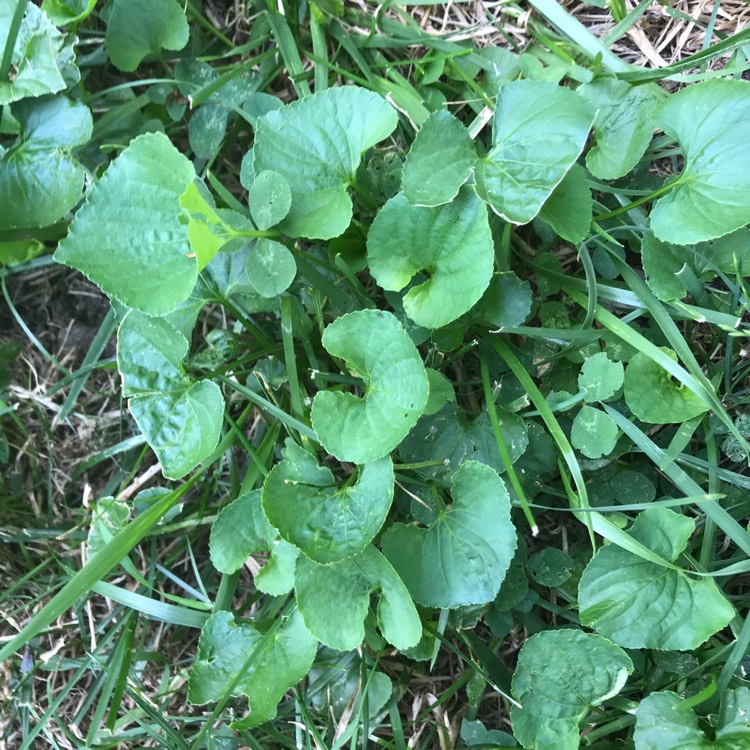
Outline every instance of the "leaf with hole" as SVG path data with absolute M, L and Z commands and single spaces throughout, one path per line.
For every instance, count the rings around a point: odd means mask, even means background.
M 511 720 L 514 734 L 524 747 L 533 750 L 577 750 L 579 746 L 579 724 L 590 710 L 621 692 L 633 667 L 632 661 L 624 651 L 603 637 L 572 629 L 544 631 L 528 638 L 521 649 L 512 681 L 512 696 L 522 705 L 512 705 Z
M 120 327 L 118 338 L 118 366 L 123 379 L 123 396 L 129 399 L 129 406 L 135 420 L 159 459 L 165 476 L 174 479 L 181 478 L 211 454 L 217 446 L 223 419 L 224 401 L 219 387 L 210 380 L 194 381 L 184 373 L 182 362 L 188 350 L 188 341 L 163 319 L 149 317 L 136 311 L 130 311 Z
M 684 571 L 669 569 L 640 557 L 613 544 L 599 548 L 588 564 L 580 580 L 579 601 L 581 622 L 626 648 L 649 648 L 663 650 L 690 650 L 698 647 L 713 634 L 727 625 L 734 616 L 734 609 L 711 578 L 694 578 Z M 665 508 L 654 508 L 641 512 L 629 530 L 631 537 L 667 561 L 673 562 L 684 552 L 695 527 L 695 521 Z
M 356 185 L 356 176 L 362 153 L 387 137 L 397 127 L 396 111 L 378 94 L 353 86 L 343 86 L 325 90 L 266 114 L 257 120 L 253 157 L 254 174 L 258 175 L 267 170 L 275 171 L 285 179 L 291 191 L 291 209 L 279 226 L 284 232 L 295 237 L 326 239 L 340 235 L 349 225 L 352 215 L 352 203 L 346 188 Z
M 492 468 L 474 461 L 463 462 L 452 478 L 452 506 L 439 511 L 433 522 L 427 529 L 395 522 L 384 534 L 382 543 L 383 551 L 405 583 L 415 601 L 426 606 L 440 608 L 454 608 L 492 601 L 498 593 L 516 548 L 516 531 L 510 519 L 510 500 L 503 481 Z
M 376 310 L 363 310 L 341 316 L 326 328 L 322 338 L 323 347 L 333 356 L 345 360 L 348 369 L 365 380 L 365 395 L 361 398 L 351 393 L 330 390 L 317 392 L 313 400 L 311 415 L 312 424 L 322 445 L 339 460 L 363 464 L 383 457 L 392 451 L 410 431 L 427 405 L 429 384 L 422 359 L 405 330 L 392 313 Z
M 326 564 L 349 558 L 364 551 L 383 525 L 393 500 L 394 475 L 390 456 L 360 466 L 355 483 L 348 482 L 342 487 L 338 487 L 330 469 L 319 465 L 313 456 L 298 446 L 287 443 L 284 460 L 273 468 L 263 484 L 263 508 L 269 521 L 287 541 L 300 548 L 305 555 L 316 562 Z
M 376 216 L 369 230 L 367 241 L 367 258 L 371 273 L 380 286 L 387 290 L 398 291 L 406 287 L 416 274 L 424 270 L 429 276 L 426 280 L 410 288 L 403 297 L 403 305 L 407 315 L 416 323 L 427 328 L 443 327 L 465 313 L 480 299 L 491 280 L 494 260 L 494 247 L 485 206 L 470 187 L 465 187 L 452 202 L 438 207 L 412 206 L 402 193 L 389 200 Z

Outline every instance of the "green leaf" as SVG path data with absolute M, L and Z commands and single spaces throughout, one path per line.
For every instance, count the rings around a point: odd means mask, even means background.
M 636 418 L 647 423 L 660 424 L 685 422 L 709 410 L 708 405 L 694 393 L 671 378 L 668 372 L 646 355 L 640 352 L 632 357 L 625 372 L 624 381 L 624 395 L 626 403 Z M 677 361 L 677 356 L 671 349 L 660 347 L 672 360 Z
M 548 223 L 560 237 L 574 244 L 581 242 L 588 237 L 593 215 L 593 202 L 586 175 L 583 169 L 579 165 L 574 164 L 544 203 L 539 213 L 539 218 Z
M 79 22 L 91 14 L 95 7 L 97 0 L 43 0 L 42 9 L 45 12 L 52 22 L 58 25 L 63 25 Z
M 659 127 L 678 142 L 685 156 L 685 166 L 670 192 L 655 203 L 650 214 L 650 224 L 658 239 L 680 245 L 700 242 L 725 235 L 750 222 L 750 152 L 746 147 L 746 125 L 750 116 L 750 83 L 738 80 L 716 79 L 692 85 L 672 95 L 656 112 L 656 121 Z
M 530 556 L 528 563 L 528 569 L 531 576 L 539 585 L 550 587 L 558 587 L 567 581 L 575 570 L 576 564 L 572 557 L 556 547 L 547 547 Z
M 498 592 L 516 548 L 516 531 L 510 519 L 510 501 L 504 483 L 493 469 L 476 461 L 464 462 L 452 478 L 452 508 L 441 510 L 427 529 L 400 523 L 393 524 L 383 536 L 383 551 L 405 583 L 416 602 L 430 607 L 453 608 L 492 601 Z
M 411 204 L 425 206 L 436 206 L 449 202 L 458 195 L 459 190 L 469 177 L 477 156 L 473 141 L 465 127 L 447 110 L 443 109 L 432 113 L 419 130 L 404 164 L 402 175 L 402 188 L 404 196 Z
M 613 450 L 617 441 L 618 431 L 617 425 L 609 415 L 599 409 L 589 406 L 585 404 L 575 416 L 571 430 L 571 444 L 589 458 L 596 459 L 610 454 Z
M 367 255 L 371 273 L 380 286 L 389 291 L 398 291 L 404 288 L 419 271 L 426 270 L 429 275 L 429 279 L 409 289 L 402 300 L 407 316 L 420 326 L 438 328 L 451 322 L 470 309 L 480 298 L 490 282 L 494 261 L 494 247 L 485 206 L 469 186 L 462 190 L 453 202 L 439 207 L 412 206 L 401 193 L 389 200 L 376 216 L 370 228 L 367 240 Z
M 292 200 L 292 195 L 288 184 L 285 178 L 276 171 L 266 170 L 255 177 L 249 188 L 248 200 L 251 214 L 256 225 L 261 230 L 267 230 L 274 226 L 284 219 L 289 212 Z
M 456 398 L 454 389 L 450 380 L 440 372 L 431 368 L 426 368 L 429 384 L 429 396 L 427 405 L 424 411 L 424 415 L 431 415 L 436 413 L 442 409 L 447 403 L 455 402 Z
M 175 51 L 183 49 L 188 42 L 189 30 L 184 10 L 177 0 L 113 0 L 112 9 L 107 26 L 106 40 L 109 56 L 113 64 L 119 69 L 126 72 L 134 71 L 147 55 L 153 55 L 160 58 L 162 49 Z
M 477 192 L 502 218 L 517 224 L 527 224 L 539 213 L 540 209 L 581 153 L 594 120 L 594 108 L 590 103 L 574 91 L 541 81 L 524 80 L 508 83 L 501 88 L 496 101 L 493 132 L 493 146 L 488 155 L 477 164 L 476 171 Z
M 73 40 L 68 43 L 63 35 L 50 21 L 44 12 L 32 3 L 28 3 L 10 60 L 13 75 L 0 82 L 0 106 L 29 97 L 35 97 L 62 91 L 70 84 L 78 82 L 80 75 L 74 61 Z M 3 48 L 9 36 L 11 22 L 18 0 L 0 0 L 0 44 Z
M 750 690 L 746 686 L 724 691 L 717 722 L 711 726 L 714 739 L 709 739 L 699 725 L 699 718 L 690 707 L 685 705 L 681 696 L 669 691 L 651 693 L 640 704 L 636 712 L 636 724 L 634 736 L 636 750 L 745 750 L 750 744 Z
M 261 490 L 255 490 L 241 496 L 222 509 L 212 526 L 210 538 L 210 552 L 211 562 L 219 572 L 230 574 L 239 570 L 250 555 L 257 552 L 270 550 L 279 535 L 266 518 L 261 507 Z
M 577 750 L 579 746 L 579 723 L 591 709 L 619 693 L 633 669 L 632 661 L 623 650 L 602 637 L 571 629 L 543 631 L 526 640 L 520 652 L 512 682 L 512 695 L 523 707 L 511 706 L 511 720 L 514 734 L 524 747 L 534 750 Z
M 62 96 L 50 96 L 14 103 L 12 110 L 19 123 L 20 131 L 19 139 L 7 150 L 0 149 L 0 203 L 3 207 L 0 230 L 47 226 L 59 220 L 82 199 L 87 170 L 71 155 L 73 149 L 84 144 L 90 139 L 92 131 L 92 117 L 87 107 L 79 103 L 74 103 Z
M 502 272 L 495 275 L 477 308 L 477 312 L 480 317 L 498 328 L 518 326 L 522 325 L 528 317 L 531 310 L 532 302 L 531 288 L 529 282 L 522 280 L 512 272 Z
M 666 650 L 690 650 L 705 642 L 711 635 L 726 626 L 734 615 L 734 609 L 724 597 L 714 581 L 709 578 L 694 579 L 685 572 L 666 568 L 612 544 L 599 549 L 587 566 L 580 581 L 579 600 L 581 622 L 624 647 Z M 665 508 L 654 508 L 641 512 L 630 530 L 630 536 L 664 559 L 674 562 L 684 550 L 695 528 L 695 521 Z
M 360 467 L 356 482 L 338 489 L 332 472 L 326 467 L 321 467 L 313 456 L 294 444 L 288 444 L 285 459 L 273 468 L 263 484 L 263 508 L 270 523 L 278 529 L 282 537 L 302 550 L 306 556 L 318 563 L 332 563 L 361 553 L 382 527 L 392 503 L 394 480 L 392 463 L 389 456 Z
M 290 286 L 296 275 L 297 269 L 295 260 L 291 252 L 282 244 L 276 241 L 265 238 L 259 238 L 250 249 L 247 264 L 247 276 L 252 286 L 262 297 L 269 298 L 277 296 L 283 292 Z
M 181 363 L 188 350 L 188 341 L 163 319 L 149 317 L 136 311 L 130 311 L 121 325 L 118 337 L 118 366 L 123 378 L 123 396 L 130 399 L 129 406 L 135 420 L 159 459 L 165 476 L 174 479 L 181 478 L 211 454 L 218 444 L 223 417 L 224 402 L 220 389 L 214 382 L 206 380 L 194 382 L 184 374 Z
M 157 315 L 167 313 L 188 297 L 196 282 L 198 271 L 196 260 L 191 255 L 187 227 L 180 222 L 180 198 L 195 176 L 192 164 L 175 148 L 163 133 L 151 133 L 137 137 L 112 163 L 101 178 L 96 182 L 83 206 L 76 213 L 67 237 L 59 245 L 54 259 L 81 271 L 112 297 L 133 308 Z
M 595 126 L 595 143 L 586 155 L 586 166 L 595 177 L 605 180 L 612 180 L 624 176 L 634 168 L 650 143 L 654 129 L 653 114 L 661 100 L 646 86 L 632 86 L 626 82 L 613 79 L 600 79 L 581 85 L 577 90 L 597 107 Z
M 344 86 L 323 91 L 268 113 L 257 120 L 253 157 L 254 174 L 259 175 L 265 170 L 275 171 L 285 178 L 290 188 L 292 197 L 291 210 L 279 227 L 290 236 L 323 239 L 329 239 L 342 234 L 352 219 L 352 204 L 346 189 L 355 183 L 362 153 L 390 135 L 397 125 L 397 112 L 378 94 L 353 86 Z
M 365 380 L 366 388 L 364 398 L 339 391 L 321 391 L 314 396 L 311 413 L 312 425 L 326 450 L 340 460 L 362 464 L 384 457 L 399 444 L 412 428 L 426 407 L 428 398 L 428 379 L 422 360 L 408 335 L 393 314 L 377 310 L 362 310 L 342 316 L 327 327 L 322 338 L 323 347 L 333 356 L 343 359 L 349 369 Z
M 383 637 L 396 648 L 405 649 L 415 646 L 421 638 L 422 628 L 418 613 L 405 586 L 386 558 L 374 546 L 368 546 L 361 555 L 330 565 L 320 565 L 303 556 L 298 559 L 295 584 L 298 607 L 308 628 L 321 641 L 332 648 L 342 651 L 352 650 L 361 644 L 365 635 L 364 621 L 368 611 L 371 594 L 379 588 L 381 593 L 377 608 L 377 620 Z
M 621 362 L 610 360 L 604 351 L 587 358 L 584 362 L 578 377 L 578 385 L 585 393 L 584 397 L 586 402 L 606 401 L 617 393 L 624 381 L 624 369 Z
M 297 610 L 284 620 L 273 633 L 263 634 L 250 624 L 236 623 L 230 612 L 220 611 L 215 613 L 208 619 L 201 632 L 195 664 L 190 671 L 188 700 L 193 703 L 202 704 L 223 700 L 231 689 L 231 696 L 246 695 L 249 700 L 250 713 L 246 727 L 257 726 L 275 717 L 277 704 L 286 692 L 306 675 L 315 659 L 318 641 L 308 632 Z M 249 657 L 258 650 L 254 659 Z

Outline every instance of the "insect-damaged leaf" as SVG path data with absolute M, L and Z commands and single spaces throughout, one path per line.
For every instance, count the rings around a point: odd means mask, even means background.
M 212 452 L 218 443 L 223 416 L 224 402 L 220 389 L 214 382 L 207 380 L 195 382 L 184 373 L 181 363 L 188 350 L 188 340 L 163 319 L 150 317 L 132 310 L 124 320 L 118 333 L 118 366 L 123 378 L 123 395 L 129 399 L 129 407 L 142 432 L 159 459 L 165 476 L 176 479 L 185 475 Z
M 323 345 L 331 355 L 345 360 L 347 367 L 365 380 L 366 391 L 363 398 L 339 391 L 320 391 L 313 400 L 311 419 L 319 440 L 326 450 L 340 460 L 362 464 L 381 458 L 394 449 L 409 432 L 425 409 L 428 398 L 428 378 L 421 358 L 408 335 L 393 314 L 377 310 L 362 310 L 342 316 L 327 327 L 322 338 Z
M 403 298 L 403 306 L 408 316 L 421 327 L 436 328 L 446 325 L 470 309 L 480 298 L 490 282 L 494 260 L 494 248 L 485 205 L 470 187 L 465 187 L 452 202 L 438 207 L 412 206 L 402 194 L 395 196 L 380 210 L 372 224 L 367 239 L 367 257 L 371 272 L 380 286 L 389 291 L 399 291 L 407 285 L 415 274 L 423 270 L 430 274 L 428 279 L 408 290 Z
M 713 634 L 727 625 L 734 615 L 734 610 L 711 578 L 696 579 L 681 571 L 668 569 L 610 543 L 598 550 L 585 569 L 580 582 L 579 601 L 581 622 L 624 647 L 666 650 L 689 650 L 697 647 Z M 654 508 L 641 512 L 629 532 L 634 539 L 666 560 L 674 562 L 685 549 L 689 538 L 695 529 L 695 521 L 665 508 Z
M 331 563 L 361 553 L 382 527 L 393 499 L 393 466 L 389 456 L 361 466 L 356 482 L 338 488 L 331 470 L 320 466 L 314 457 L 293 443 L 287 443 L 285 459 L 275 466 L 263 484 L 263 506 L 268 519 L 285 539 L 300 548 L 306 556 L 319 563 Z
M 191 257 L 187 226 L 180 222 L 180 198 L 195 176 L 192 164 L 159 132 L 137 137 L 112 163 L 92 189 L 86 201 L 76 214 L 67 237 L 59 245 L 55 255 L 56 260 L 81 271 L 96 283 L 109 295 L 131 307 L 153 314 L 167 313 L 188 297 L 196 282 L 198 271 L 196 259 Z
M 433 523 L 427 529 L 400 523 L 393 524 L 383 536 L 383 551 L 405 583 L 415 601 L 426 606 L 442 608 L 454 608 L 493 601 L 498 592 L 516 549 L 516 531 L 510 519 L 510 500 L 503 481 L 492 468 L 474 461 L 466 461 L 452 477 L 453 507 L 439 511 Z
M 352 204 L 346 189 L 354 183 L 363 152 L 385 138 L 396 128 L 397 112 L 378 94 L 353 86 L 344 86 L 323 91 L 266 114 L 257 120 L 253 159 L 254 173 L 259 176 L 265 169 L 275 171 L 287 180 L 292 196 L 291 210 L 279 226 L 290 236 L 326 239 L 340 235 L 349 225 L 352 215 Z

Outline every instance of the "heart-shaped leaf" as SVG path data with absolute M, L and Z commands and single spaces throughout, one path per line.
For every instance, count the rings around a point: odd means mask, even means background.
M 367 257 L 371 272 L 380 286 L 389 291 L 399 291 L 407 285 L 415 274 L 423 270 L 429 274 L 429 279 L 408 290 L 403 298 L 403 306 L 408 316 L 417 324 L 429 328 L 437 328 L 445 325 L 469 310 L 480 298 L 490 282 L 494 260 L 494 248 L 485 205 L 476 195 L 472 188 L 467 187 L 450 203 L 437 207 L 412 206 L 402 193 L 389 200 L 376 216 L 370 228 L 367 240 Z
M 297 603 L 306 625 L 317 638 L 330 647 L 342 651 L 354 649 L 362 643 L 365 634 L 364 621 L 368 611 L 371 594 L 379 589 L 381 593 L 377 609 L 377 621 L 384 638 L 398 649 L 411 648 L 417 644 L 422 634 L 421 621 L 406 587 L 386 558 L 371 544 L 359 556 L 329 565 L 320 565 L 303 556 L 298 559 L 295 583 Z
M 250 715 L 242 722 L 245 727 L 257 726 L 275 717 L 278 703 L 288 689 L 301 680 L 309 670 L 317 652 L 317 641 L 306 628 L 297 610 L 272 631 L 264 634 L 248 623 L 236 623 L 230 612 L 218 611 L 208 619 L 201 632 L 195 664 L 190 671 L 189 684 L 189 699 L 192 703 L 203 704 L 223 700 L 231 690 L 231 696 L 246 695 L 249 701 Z M 255 658 L 250 658 L 256 652 Z
M 253 157 L 254 174 L 259 175 L 265 170 L 275 171 L 285 178 L 291 192 L 292 200 L 290 212 L 281 224 L 281 229 L 291 236 L 326 239 L 341 235 L 351 221 L 352 205 L 346 189 L 355 183 L 362 153 L 385 138 L 396 128 L 397 112 L 380 96 L 367 90 L 352 86 L 344 86 L 323 91 L 266 114 L 257 121 Z
M 108 52 L 113 64 L 119 69 L 126 72 L 133 72 L 147 55 L 161 56 L 161 49 L 180 50 L 188 43 L 189 29 L 184 10 L 177 0 L 114 0 L 107 27 L 106 38 Z
M 694 579 L 683 571 L 668 569 L 611 543 L 599 549 L 586 567 L 580 581 L 579 600 L 581 622 L 626 648 L 650 648 L 662 650 L 688 650 L 698 647 L 714 633 L 727 625 L 734 615 L 734 610 L 711 578 Z M 629 531 L 630 536 L 666 560 L 675 561 L 684 550 L 695 528 L 695 521 L 665 508 L 654 508 L 641 512 Z
M 589 102 L 574 91 L 544 81 L 522 80 L 505 84 L 500 90 L 496 102 L 493 131 L 493 147 L 485 158 L 479 161 L 475 169 L 478 194 L 503 218 L 517 224 L 525 224 L 532 220 L 581 153 L 594 120 L 595 110 Z
M 579 723 L 590 709 L 619 693 L 633 669 L 632 661 L 622 649 L 602 637 L 571 629 L 543 631 L 527 639 L 521 649 L 512 681 L 512 694 L 522 707 L 515 705 L 511 707 L 511 720 L 515 737 L 527 748 L 536 750 L 579 750 Z
M 0 150 L 0 203 L 3 207 L 0 229 L 40 227 L 52 224 L 60 219 L 81 200 L 87 172 L 71 153 L 73 149 L 86 143 L 92 134 L 92 119 L 88 108 L 82 104 L 72 102 L 62 96 L 49 96 L 17 102 L 11 109 L 20 126 L 19 140 L 6 150 Z
M 422 360 L 408 335 L 393 314 L 378 310 L 362 310 L 342 316 L 327 327 L 322 338 L 323 345 L 331 355 L 345 360 L 348 368 L 365 380 L 366 390 L 363 398 L 339 391 L 322 391 L 317 393 L 312 403 L 311 420 L 319 440 L 326 450 L 340 460 L 363 464 L 383 457 L 396 447 L 412 428 L 426 407 L 428 396 L 428 379 Z
M 188 341 L 163 319 L 150 317 L 132 310 L 124 319 L 118 334 L 118 367 L 123 378 L 123 396 L 129 399 L 130 410 L 144 435 L 159 459 L 165 476 L 176 479 L 185 475 L 212 452 L 218 443 L 223 416 L 224 402 L 220 389 L 214 382 L 206 380 L 194 382 L 184 374 L 181 363 L 188 350 Z
M 152 133 L 137 137 L 112 163 L 101 178 L 96 182 L 83 206 L 76 213 L 67 237 L 58 246 L 55 256 L 57 261 L 78 269 L 100 286 L 106 293 L 130 307 L 156 315 L 167 313 L 188 297 L 196 282 L 198 267 L 189 244 L 187 227 L 180 222 L 180 198 L 195 176 L 192 163 L 175 148 L 164 134 Z
M 285 459 L 275 466 L 263 484 L 263 506 L 266 516 L 284 538 L 301 549 L 308 558 L 320 563 L 331 563 L 361 553 L 381 528 L 392 503 L 394 480 L 392 463 L 389 456 L 361 466 L 356 482 L 340 488 L 336 486 L 333 474 L 327 467 L 321 467 L 312 455 L 294 444 L 287 444 Z
M 516 548 L 516 531 L 510 519 L 510 501 L 504 483 L 492 468 L 474 461 L 466 461 L 452 477 L 453 507 L 440 511 L 428 529 L 396 522 L 384 535 L 382 543 L 384 553 L 405 583 L 415 601 L 426 606 L 440 608 L 454 608 L 493 601 L 498 592 Z
M 477 154 L 471 136 L 459 120 L 446 110 L 437 110 L 425 121 L 412 144 L 402 171 L 402 188 L 404 196 L 411 204 L 423 206 L 437 206 L 450 201 L 458 195 L 460 187 L 466 182 L 477 159 Z
M 690 86 L 674 94 L 658 108 L 655 116 L 658 126 L 678 142 L 685 156 L 685 166 L 670 192 L 656 202 L 650 216 L 651 226 L 658 239 L 680 245 L 700 242 L 728 234 L 750 222 L 750 151 L 747 147 L 747 123 L 750 118 L 750 83 L 742 80 L 714 79 Z

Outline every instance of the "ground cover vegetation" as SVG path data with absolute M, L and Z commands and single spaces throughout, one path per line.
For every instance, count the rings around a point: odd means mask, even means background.
M 750 748 L 748 458 L 747 270 L 750 251 L 750 32 L 722 26 L 722 3 L 707 4 L 704 15 L 666 9 L 700 41 L 667 64 L 649 42 L 644 65 L 630 59 L 622 40 L 641 40 L 649 3 L 604 3 L 573 12 L 550 0 L 463 7 L 461 29 L 434 28 L 410 4 L 377 6 L 328 0 L 218 3 L 168 0 L 0 0 L 0 279 L 5 305 L 0 355 L 1 610 L 0 743 L 9 748 L 477 748 L 690 750 Z M 609 22 L 606 34 L 578 21 L 586 12 Z

